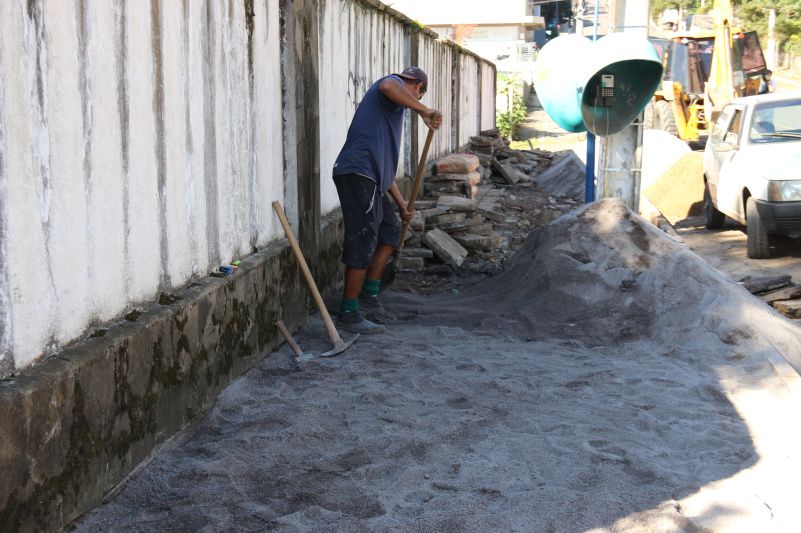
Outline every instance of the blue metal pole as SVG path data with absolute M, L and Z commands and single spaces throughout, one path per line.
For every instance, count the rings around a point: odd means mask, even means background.
M 592 203 L 595 199 L 595 144 L 596 139 L 594 134 L 588 131 L 587 134 L 587 150 L 585 170 L 585 203 Z M 594 8 L 594 20 L 593 41 L 597 41 L 599 6 L 599 0 L 596 0 Z
M 595 135 L 588 131 L 587 134 L 587 146 L 585 172 L 585 195 L 584 199 L 585 203 L 592 203 L 595 199 Z

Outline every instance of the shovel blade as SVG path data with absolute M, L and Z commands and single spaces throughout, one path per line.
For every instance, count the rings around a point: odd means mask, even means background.
M 347 340 L 341 338 L 341 342 L 336 343 L 332 349 L 319 355 L 321 357 L 330 357 L 335 356 L 343 352 L 349 348 L 359 337 L 359 333 L 357 333 L 352 337 Z

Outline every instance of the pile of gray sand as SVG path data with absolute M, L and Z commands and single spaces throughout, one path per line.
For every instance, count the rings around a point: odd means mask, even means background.
M 573 211 L 534 234 L 501 274 L 457 294 L 423 296 L 388 292 L 384 300 L 399 317 L 383 335 L 362 338 L 341 356 L 295 365 L 285 346 L 224 391 L 207 419 L 167 443 L 106 503 L 78 521 L 77 531 L 569 531 L 789 531 L 801 521 L 796 480 L 801 479 L 801 378 L 801 330 L 675 241 L 630 212 L 621 202 L 607 199 Z M 315 316 L 295 337 L 307 352 L 329 349 L 322 322 Z

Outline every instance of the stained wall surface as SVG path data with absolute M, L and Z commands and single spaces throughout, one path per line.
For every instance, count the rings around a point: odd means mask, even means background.
M 331 178 L 335 161 L 345 141 L 350 122 L 361 99 L 375 81 L 389 74 L 401 72 L 410 60 L 409 34 L 403 21 L 387 12 L 381 12 L 359 2 L 329 1 L 321 6 L 319 30 L 320 98 L 320 134 L 321 212 L 327 213 L 339 206 L 336 190 Z M 401 144 L 398 174 L 403 175 L 409 173 L 409 136 L 404 134 Z M 404 130 L 409 131 L 409 113 L 407 110 Z
M 283 10 L 298 8 L 279 0 L 189 1 L 77 0 L 73 2 L 0 2 L 0 379 L 53 354 L 102 325 L 166 293 L 178 291 L 226 263 L 284 235 L 269 206 L 273 200 L 296 202 L 295 147 L 287 91 L 297 80 L 287 80 Z M 444 126 L 435 137 L 430 159 L 464 145 L 480 128 L 494 125 L 494 112 L 487 107 L 494 93 L 495 67 L 416 26 L 412 21 L 375 0 L 309 2 L 317 8 L 319 112 L 320 210 L 323 216 L 339 207 L 331 176 L 332 165 L 344 142 L 350 120 L 363 94 L 376 79 L 416 62 L 430 73 L 431 84 L 423 103 L 444 113 Z M 407 112 L 397 175 L 411 175 L 426 134 L 423 123 Z
M 433 136 L 428 159 L 433 159 L 448 153 L 456 148 L 455 125 L 453 110 L 453 92 L 456 86 L 456 81 L 454 77 L 454 48 L 450 46 L 444 46 L 427 35 L 421 34 L 417 36 L 418 48 L 418 65 L 425 70 L 429 77 L 429 88 L 424 100 L 427 106 L 440 110 L 443 115 L 443 124 L 440 130 Z M 428 129 L 422 121 L 418 121 L 417 127 L 420 150 L 427 134 Z
M 483 86 L 481 82 L 480 71 L 481 60 L 476 56 L 465 54 L 459 54 L 459 111 L 458 146 L 463 146 L 469 143 L 470 137 L 476 135 L 480 131 L 481 95 Z
M 245 254 L 275 237 L 278 229 L 271 216 L 270 200 L 282 198 L 283 182 L 279 24 L 278 1 L 254 1 L 252 17 L 246 13 L 244 2 L 144 2 L 87 0 L 83 2 L 0 2 L 0 157 L 2 272 L 0 283 L 0 369 L 22 368 L 44 355 L 51 354 L 89 328 L 120 315 L 128 308 L 183 286 L 224 262 Z

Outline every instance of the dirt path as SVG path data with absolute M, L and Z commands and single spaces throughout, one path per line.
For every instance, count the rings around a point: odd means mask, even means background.
M 715 268 L 727 274 L 735 280 L 739 280 L 747 276 L 757 277 L 766 276 L 791 275 L 795 283 L 801 283 L 801 240 L 777 236 L 771 237 L 772 255 L 771 259 L 759 260 L 749 259 L 746 254 L 747 240 L 744 226 L 728 220 L 725 227 L 719 230 L 706 230 L 702 217 L 692 217 L 676 223 L 675 228 L 680 238 L 695 252 Z
M 693 531 L 700 530 L 787 531 L 799 523 L 797 480 L 801 478 L 801 430 L 796 422 L 801 402 L 801 379 L 782 356 L 801 369 L 801 328 L 780 317 L 685 248 L 629 212 L 619 201 L 604 201 L 571 212 L 530 237 L 502 273 L 456 293 L 424 295 L 389 291 L 385 301 L 398 316 L 384 335 L 363 338 L 339 357 L 295 365 L 284 347 L 226 389 L 208 418 L 167 444 L 111 500 L 79 521 L 76 531 L 500 531 Z M 296 337 L 309 352 L 327 348 L 322 323 L 315 317 Z
M 541 106 L 536 94 L 532 93 L 528 100 L 529 113 L 525 122 L 518 131 L 519 141 L 513 142 L 512 147 L 518 149 L 541 149 L 553 152 L 564 150 L 574 150 L 583 162 L 586 158 L 586 133 L 573 134 L 564 131 L 550 118 Z

